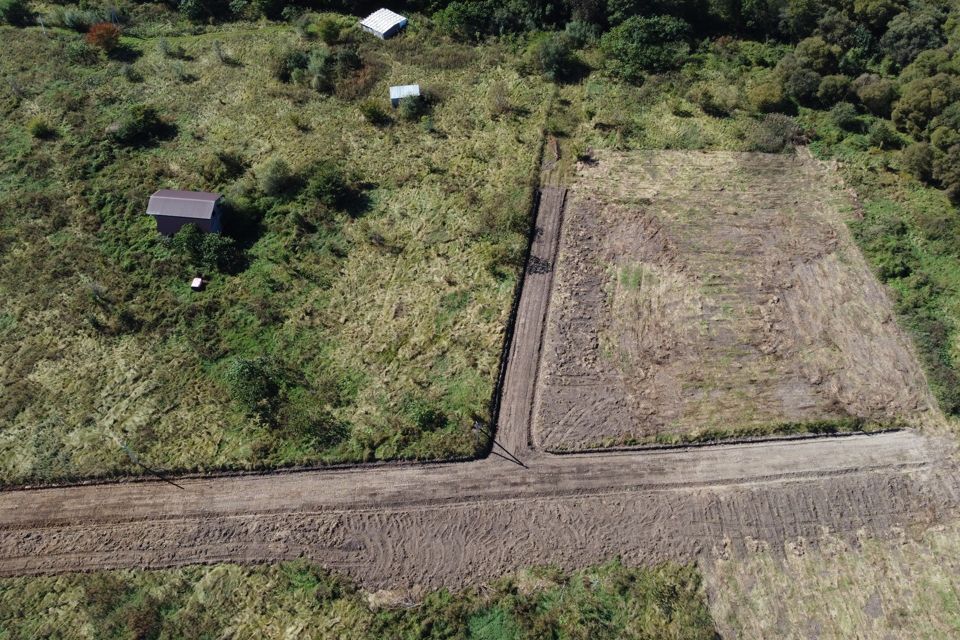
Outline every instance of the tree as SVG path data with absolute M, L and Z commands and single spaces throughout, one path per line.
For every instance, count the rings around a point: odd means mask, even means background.
M 806 66 L 804 61 L 793 54 L 787 54 L 778 64 L 776 70 L 782 81 L 785 93 L 802 104 L 812 104 L 815 100 L 822 78 L 819 74 Z
M 829 44 L 822 38 L 818 36 L 802 39 L 795 48 L 795 55 L 802 65 L 820 74 L 829 73 L 836 69 L 837 62 L 842 52 L 839 46 Z
M 109 136 L 116 142 L 129 146 L 146 145 L 162 135 L 167 126 L 160 117 L 156 108 L 149 105 L 140 104 L 129 107 L 121 120 L 110 127 L 108 131 Z
M 87 43 L 94 47 L 99 48 L 108 53 L 113 50 L 119 45 L 121 32 L 118 26 L 108 22 L 103 22 L 92 25 L 86 36 Z
M 860 131 L 862 128 L 862 123 L 855 107 L 851 104 L 847 102 L 839 102 L 829 112 L 831 121 L 839 128 L 845 131 Z
M 880 40 L 880 48 L 894 64 L 895 69 L 902 68 L 910 63 L 923 51 L 937 48 L 945 44 L 945 40 L 942 29 L 943 16 L 937 12 L 928 11 L 907 11 L 899 14 L 890 21 L 886 32 Z
M 876 33 L 882 33 L 887 24 L 893 17 L 904 9 L 903 5 L 893 0 L 854 0 L 854 13 L 861 20 L 872 30 Z
M 844 75 L 827 75 L 822 78 L 817 91 L 817 97 L 821 104 L 825 106 L 829 106 L 847 99 L 850 88 L 850 78 Z
M 315 164 L 310 170 L 304 194 L 309 198 L 317 200 L 326 206 L 332 208 L 344 205 L 352 193 L 352 189 L 342 170 L 334 163 L 325 159 Z
M 924 78 L 907 83 L 902 89 L 902 96 L 893 110 L 893 120 L 900 129 L 919 137 L 923 136 L 930 121 L 960 97 L 960 78 L 941 73 L 929 78 Z
M 944 153 L 937 154 L 934 159 L 933 166 L 933 176 L 941 185 L 946 190 L 947 194 L 955 203 L 960 201 L 960 144 L 951 147 Z
M 0 24 L 4 23 L 15 26 L 25 26 L 29 24 L 33 21 L 33 15 L 26 0 L 0 0 Z
M 922 142 L 909 145 L 903 152 L 901 156 L 901 162 L 904 169 L 909 173 L 919 180 L 926 183 L 930 183 L 933 178 L 933 171 L 934 151 L 930 144 Z
M 855 79 L 851 84 L 851 89 L 865 108 L 874 115 L 881 117 L 889 117 L 892 105 L 897 96 L 896 84 L 875 74 L 863 74 Z
M 689 52 L 687 40 L 690 26 L 683 20 L 669 16 L 655 16 L 653 17 L 631 17 L 604 35 L 601 40 L 601 49 L 610 62 L 610 71 L 625 80 L 632 82 L 642 81 L 645 72 L 659 72 L 674 68 L 683 63 Z

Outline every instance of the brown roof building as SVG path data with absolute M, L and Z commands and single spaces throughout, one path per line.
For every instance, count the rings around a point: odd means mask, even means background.
M 194 224 L 204 232 L 219 232 L 221 228 L 221 194 L 216 193 L 173 190 L 159 190 L 150 197 L 146 213 L 155 217 L 158 231 L 165 235 L 173 235 L 186 224 Z

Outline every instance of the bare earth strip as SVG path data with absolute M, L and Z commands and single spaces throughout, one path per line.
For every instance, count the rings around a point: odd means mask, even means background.
M 835 178 L 812 158 L 780 154 L 649 152 L 622 154 L 606 153 L 581 168 L 569 194 L 545 341 L 533 440 L 548 450 L 572 450 L 612 444 L 649 442 L 663 436 L 764 425 L 850 418 L 882 421 L 919 419 L 934 407 L 922 371 L 906 337 L 897 329 L 891 304 L 852 241 L 841 215 L 852 209 L 849 197 Z
M 532 564 L 551 563 L 574 569 L 618 554 L 631 563 L 723 557 L 760 547 L 780 548 L 799 537 L 814 541 L 825 532 L 851 541 L 862 535 L 884 537 L 903 527 L 927 526 L 960 513 L 960 481 L 953 442 L 906 431 L 844 437 L 658 450 L 555 456 L 529 447 L 529 420 L 541 347 L 541 326 L 549 304 L 557 236 L 562 218 L 563 196 L 559 190 L 541 199 L 534 245 L 506 376 L 498 438 L 523 460 L 525 467 L 496 457 L 469 463 L 388 466 L 179 480 L 182 490 L 161 482 L 134 482 L 0 492 L 0 576 L 125 567 L 160 567 L 226 561 L 254 562 L 306 557 L 349 574 L 369 589 L 456 587 Z

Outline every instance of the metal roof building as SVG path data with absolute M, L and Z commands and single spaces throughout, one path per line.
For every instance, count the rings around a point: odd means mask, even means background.
M 421 96 L 419 84 L 410 85 L 390 86 L 390 97 L 392 107 L 397 107 L 403 98 L 413 96 Z
M 205 232 L 220 232 L 220 204 L 222 196 L 218 193 L 171 190 L 158 190 L 150 197 L 146 213 L 156 219 L 158 231 L 166 235 L 174 235 L 182 226 L 193 223 Z
M 408 19 L 390 10 L 382 8 L 370 15 L 360 22 L 361 29 L 382 39 L 388 38 L 397 33 L 407 25 Z

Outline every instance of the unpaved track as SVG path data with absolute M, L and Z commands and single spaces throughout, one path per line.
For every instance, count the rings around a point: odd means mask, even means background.
M 177 480 L 184 490 L 159 482 L 122 483 L 0 492 L 0 576 L 125 567 L 160 567 L 223 561 L 255 562 L 305 557 L 346 573 L 369 589 L 456 587 L 531 564 L 552 563 L 574 569 L 619 554 L 629 563 L 694 559 L 704 554 L 721 555 L 801 537 L 814 540 L 826 529 L 853 541 L 860 535 L 885 535 L 899 527 L 928 526 L 956 513 L 960 504 L 960 480 L 952 443 L 906 431 L 871 435 L 657 450 L 554 456 L 529 448 L 529 419 L 542 338 L 564 196 L 561 189 L 542 196 L 531 260 L 506 375 L 498 439 L 522 459 L 525 467 L 494 456 L 470 463 L 407 465 Z

